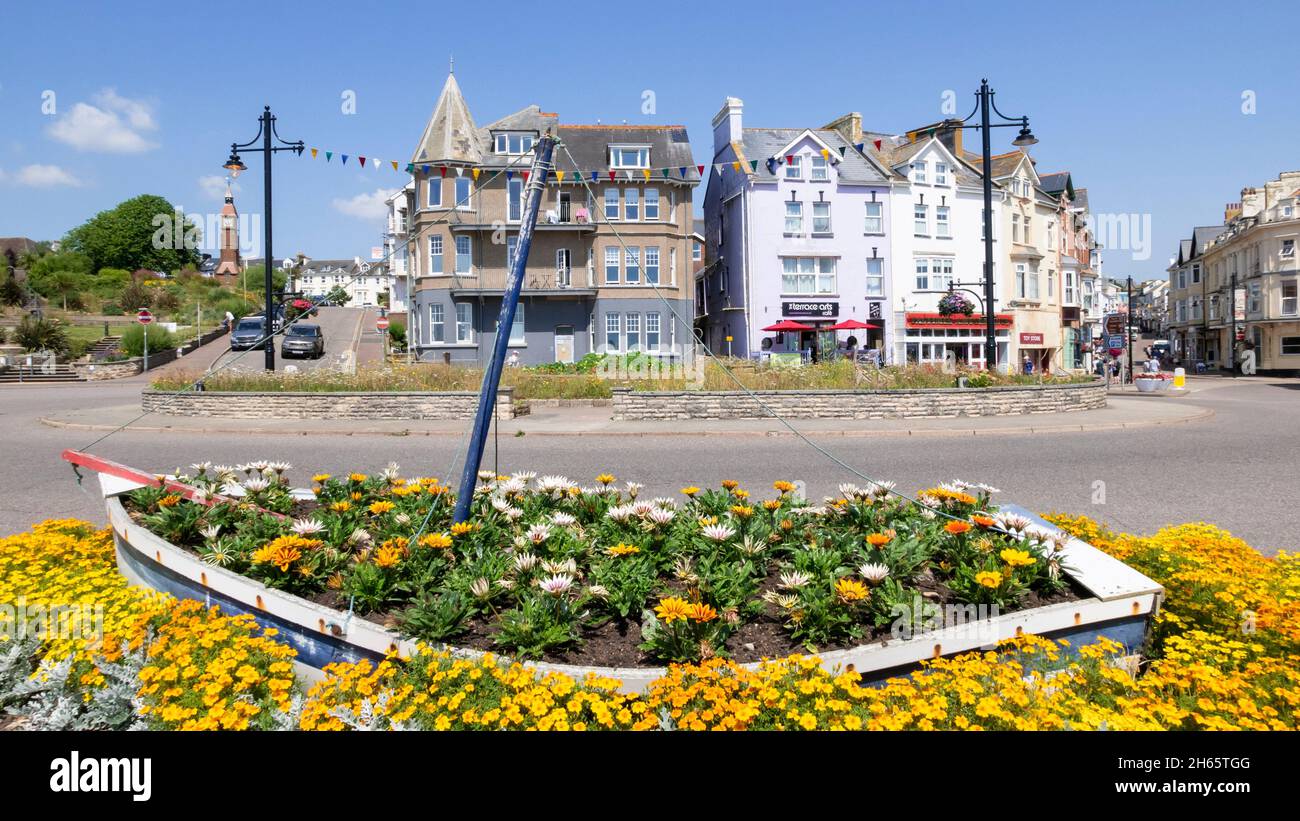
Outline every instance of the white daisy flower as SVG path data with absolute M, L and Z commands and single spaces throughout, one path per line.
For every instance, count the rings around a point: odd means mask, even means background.
M 860 566 L 858 569 L 859 574 L 872 585 L 878 584 L 888 577 L 890 573 L 889 569 L 886 565 L 879 563 L 867 563 Z
M 292 526 L 293 532 L 300 536 L 308 536 L 322 531 L 326 528 L 322 521 L 315 518 L 303 518 L 295 520 Z
M 259 492 L 265 490 L 270 486 L 270 482 L 264 478 L 259 476 L 255 476 L 246 479 L 242 482 L 242 486 L 246 491 L 253 492 Z
M 577 518 L 565 512 L 558 512 L 552 515 L 552 523 L 559 527 L 568 527 L 577 524 Z
M 526 533 L 528 539 L 534 544 L 540 545 L 550 536 L 550 529 L 548 525 L 542 524 L 533 524 Z
M 656 506 L 650 509 L 646 516 L 650 521 L 658 525 L 664 525 L 670 523 L 675 517 L 675 511 L 669 509 L 661 508 Z
M 547 573 L 573 576 L 577 576 L 577 565 L 575 559 L 569 558 L 562 561 L 547 560 L 542 562 L 542 567 Z
M 707 538 L 715 541 L 722 542 L 728 540 L 735 534 L 735 530 L 728 526 L 719 524 L 709 525 L 702 528 L 701 533 Z
M 514 564 L 516 571 L 523 573 L 530 571 L 537 565 L 539 560 L 537 556 L 528 552 L 518 553 L 514 558 Z
M 216 539 L 221 529 L 221 525 L 208 525 L 200 529 L 200 532 L 206 540 L 210 541 Z
M 614 522 L 623 523 L 629 520 L 634 514 L 632 507 L 627 505 L 617 505 L 609 508 L 606 512 L 606 516 Z
M 792 589 L 798 589 L 807 585 L 812 579 L 810 575 L 804 572 L 796 570 L 780 574 L 779 579 L 781 588 Z
M 471 583 L 470 588 L 470 592 L 476 597 L 480 599 L 485 599 L 489 597 L 491 592 L 491 584 L 486 578 L 480 577 Z
M 572 587 L 574 580 L 572 576 L 561 574 L 556 574 L 537 581 L 537 585 L 546 593 L 550 595 L 557 596 L 563 595 Z

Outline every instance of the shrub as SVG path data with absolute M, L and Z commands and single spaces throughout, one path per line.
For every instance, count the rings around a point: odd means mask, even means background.
M 107 316 L 121 316 L 125 314 L 121 306 L 112 302 L 106 302 L 101 304 L 100 313 Z
M 132 282 L 123 289 L 118 301 L 124 310 L 133 313 L 139 310 L 150 306 L 153 296 L 152 290 L 137 282 Z
M 144 334 L 144 326 L 134 324 L 123 332 L 120 347 L 124 352 L 133 357 L 141 356 L 143 352 Z M 148 332 L 148 342 L 150 350 L 156 352 L 177 347 L 178 343 L 174 334 L 162 327 L 151 327 Z
M 391 322 L 388 332 L 390 343 L 394 350 L 405 350 L 407 342 L 406 331 L 406 327 L 403 322 Z
M 65 328 L 56 320 L 25 316 L 16 327 L 14 338 L 15 342 L 23 347 L 25 351 L 31 352 L 48 350 L 65 357 L 70 349 L 69 339 Z
M 171 313 L 177 310 L 180 304 L 178 296 L 169 289 L 162 287 L 155 287 L 149 304 L 159 312 L 166 313 Z

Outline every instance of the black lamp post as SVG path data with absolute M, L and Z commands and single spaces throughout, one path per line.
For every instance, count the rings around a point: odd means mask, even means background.
M 232 143 L 230 156 L 223 166 L 234 177 L 247 168 L 238 154 L 240 150 L 265 153 L 264 178 L 264 282 L 265 298 L 264 321 L 264 345 L 266 370 L 271 371 L 275 370 L 273 285 L 272 274 L 273 257 L 272 249 L 272 154 L 279 151 L 292 151 L 300 155 L 306 146 L 302 141 L 290 142 L 282 140 L 275 131 L 275 117 L 266 105 L 263 113 L 259 118 L 259 134 L 246 143 Z M 281 145 L 272 145 L 273 136 Z M 261 147 L 254 147 L 260 139 Z
M 993 99 L 994 93 L 985 78 L 976 94 L 978 100 L 976 110 L 959 122 L 968 124 L 978 112 L 981 118 L 978 124 L 949 126 L 956 129 L 980 129 L 982 133 L 982 167 L 984 206 L 984 233 L 985 257 L 983 282 L 984 290 L 984 312 L 986 329 L 985 356 L 986 367 L 992 369 L 996 363 L 997 353 L 995 318 L 996 300 L 993 275 L 993 235 L 991 153 L 991 128 L 1020 126 L 1020 131 L 1012 144 L 1018 147 L 1033 145 L 1038 142 L 1029 128 L 1027 116 L 1016 118 L 1006 116 L 996 109 Z M 990 123 L 990 110 L 1003 120 L 996 123 Z

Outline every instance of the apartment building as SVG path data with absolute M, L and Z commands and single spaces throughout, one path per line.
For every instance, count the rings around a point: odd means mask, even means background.
M 517 249 L 526 177 L 538 138 L 548 133 L 559 137 L 554 172 L 546 187 L 508 344 L 523 365 L 574 361 L 591 352 L 618 354 L 639 351 L 679 358 L 693 343 L 692 191 L 699 180 L 684 127 L 672 125 L 567 125 L 534 104 L 480 128 L 476 125 L 454 75 L 449 75 L 411 161 L 415 173 L 407 229 L 408 257 L 416 275 L 410 337 L 420 360 L 483 364 L 490 355 L 508 271 Z

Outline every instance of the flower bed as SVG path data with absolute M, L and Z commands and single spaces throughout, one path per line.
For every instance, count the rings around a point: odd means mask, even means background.
M 293 653 L 236 618 L 128 586 L 114 568 L 110 534 L 79 521 L 50 521 L 0 541 L 0 605 L 28 602 L 104 604 L 108 634 L 129 637 L 127 654 L 104 659 L 109 643 L 78 640 L 23 644 L 0 636 L 0 704 L 24 726 L 124 728 L 139 720 L 161 727 L 210 726 L 210 712 L 167 723 L 151 711 L 133 715 L 130 698 L 162 698 L 140 675 L 147 653 L 160 673 L 177 670 L 171 702 L 204 703 L 208 687 L 221 683 L 239 704 L 250 701 L 263 708 L 248 722 L 232 721 L 230 726 L 323 729 L 412 727 L 434 729 L 966 729 L 1295 729 L 1300 719 L 1300 557 L 1290 553 L 1267 558 L 1221 530 L 1202 524 L 1174 526 L 1147 538 L 1112 533 L 1085 518 L 1054 516 L 1053 522 L 1151 575 L 1169 590 L 1149 660 L 1136 671 L 1109 663 L 1114 647 L 1105 641 L 1080 648 L 1028 635 L 1000 649 L 926 663 L 919 674 L 867 688 L 853 672 L 824 669 L 815 657 L 793 657 L 765 663 L 752 671 L 724 658 L 673 667 L 642 696 L 620 694 L 617 682 L 596 677 L 580 680 L 486 657 L 472 661 L 424 647 L 411 657 L 331 666 L 304 699 L 268 693 L 292 693 L 291 674 L 278 666 Z M 161 655 L 186 650 L 230 657 L 246 650 L 265 685 L 246 685 L 237 667 L 230 683 L 185 675 L 187 666 L 161 665 Z M 177 624 L 177 639 L 154 652 L 146 640 L 149 625 Z M 86 673 L 50 677 L 74 658 Z M 1078 651 L 1066 667 L 1044 676 L 1067 650 Z M 1242 612 L 1255 614 L 1245 634 Z
M 989 501 L 993 488 L 954 483 L 924 490 L 917 505 L 893 495 L 889 486 L 841 486 L 841 495 L 816 506 L 794 496 L 792 483 L 776 481 L 770 498 L 759 501 L 732 481 L 717 489 L 683 488 L 680 499 L 641 499 L 635 482 L 619 487 L 609 474 L 585 488 L 558 476 L 485 477 L 480 483 L 468 523 L 452 524 L 453 494 L 435 478 L 402 479 L 394 465 L 381 475 L 315 476 L 311 500 L 295 500 L 284 477 L 288 465 L 259 463 L 232 468 L 197 464 L 195 476 L 178 478 L 206 494 L 222 492 L 243 498 L 205 506 L 164 488 L 142 488 L 127 495 L 131 517 L 168 542 L 197 554 L 203 561 L 330 608 L 351 612 L 415 638 L 588 667 L 633 667 L 727 656 L 743 661 L 888 639 L 903 615 L 925 603 L 966 606 L 980 617 L 1079 598 L 1062 564 L 1067 540 L 1015 515 L 997 513 Z

